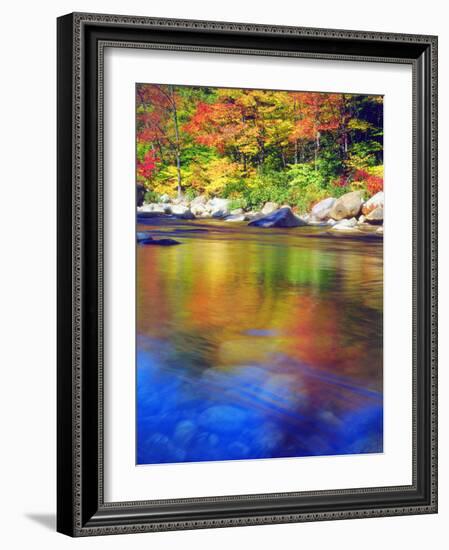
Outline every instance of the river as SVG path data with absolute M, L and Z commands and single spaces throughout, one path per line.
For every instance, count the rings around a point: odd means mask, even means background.
M 138 231 L 148 231 L 153 237 L 168 236 L 181 242 L 175 247 L 137 245 L 137 464 L 290 457 L 383 452 L 382 304 L 383 300 L 383 241 L 327 237 L 323 228 L 259 229 L 245 225 L 211 221 L 148 220 L 148 224 L 138 226 Z

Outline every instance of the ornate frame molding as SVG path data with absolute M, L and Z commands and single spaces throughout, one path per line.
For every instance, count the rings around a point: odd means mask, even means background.
M 75 536 L 82 536 L 182 529 L 201 528 L 429 513 L 437 512 L 437 124 L 437 38 L 432 36 L 275 26 L 76 13 L 59 18 L 58 25 L 58 159 L 58 419 L 58 531 Z M 106 46 L 126 48 L 150 48 L 235 54 L 287 56 L 411 64 L 413 68 L 414 140 L 413 170 L 414 188 L 413 320 L 414 344 L 413 378 L 414 410 L 413 442 L 414 446 L 413 483 L 410 487 L 393 487 L 222 497 L 160 501 L 105 503 L 103 499 L 102 439 L 103 343 L 102 339 L 103 307 L 103 166 L 103 53 Z M 355 502 L 334 511 L 300 509 L 291 513 L 252 513 L 242 508 L 245 502 L 283 500 L 290 498 L 351 499 Z M 201 517 L 192 511 L 191 518 L 176 519 L 176 513 L 155 521 L 150 509 L 156 505 L 184 506 L 184 517 L 192 504 L 228 503 L 225 517 Z M 86 302 L 95 298 L 97 302 L 96 354 L 86 338 L 86 327 L 91 320 L 86 318 Z M 223 35 L 239 37 L 241 41 L 264 40 L 265 47 L 217 46 L 207 42 L 210 35 L 218 42 Z M 271 40 L 280 37 L 291 38 L 307 45 L 306 49 L 270 48 Z M 393 495 L 391 502 L 355 505 L 356 500 L 380 493 Z M 97 414 L 96 431 L 88 431 L 83 420 L 86 409 Z M 120 38 L 134 29 L 149 33 L 146 42 Z M 88 101 L 96 103 L 97 120 L 89 123 L 84 113 Z M 191 34 L 200 44 L 176 43 L 176 32 Z M 424 425 L 421 417 L 418 388 L 428 399 Z M 151 41 L 151 30 L 163 32 L 171 42 Z M 331 41 L 338 41 L 341 54 L 323 51 Z M 88 249 L 84 236 L 87 232 L 96 238 L 95 251 Z M 423 459 L 417 455 L 425 443 L 426 482 L 423 488 Z M 107 31 L 109 38 L 87 38 L 90 31 Z M 88 200 L 96 204 L 95 213 L 85 214 Z M 86 363 L 95 362 L 95 372 L 87 374 Z M 87 459 L 87 452 L 92 453 L 95 444 L 96 460 Z M 426 312 L 424 322 L 418 321 L 417 312 Z M 95 189 L 86 186 L 93 178 L 96 182 Z M 72 135 L 67 140 L 67 126 L 70 122 Z M 229 504 L 234 504 L 233 517 L 229 517 Z M 87 158 L 95 145 L 95 159 Z M 94 482 L 95 488 L 87 489 L 86 482 Z M 96 270 L 92 271 L 94 251 Z

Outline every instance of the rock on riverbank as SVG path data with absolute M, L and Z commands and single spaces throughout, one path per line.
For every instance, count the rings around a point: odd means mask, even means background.
M 252 221 L 247 225 L 264 228 L 279 227 L 295 227 L 308 225 L 307 223 L 293 213 L 289 206 L 285 206 L 261 218 Z
M 166 195 L 161 196 L 158 203 L 143 204 L 137 207 L 137 215 L 143 222 L 146 218 L 167 217 L 186 220 L 203 219 L 212 219 L 221 220 L 233 223 L 248 223 L 251 227 L 268 228 L 276 227 L 289 228 L 298 227 L 307 225 L 329 227 L 329 232 L 342 233 L 362 233 L 372 232 L 379 236 L 383 235 L 383 223 L 384 193 L 380 192 L 365 201 L 362 191 L 352 191 L 338 198 L 328 197 L 318 202 L 312 207 L 311 211 L 300 216 L 288 205 L 282 205 L 272 202 L 268 202 L 259 210 L 249 210 L 242 208 L 231 208 L 231 200 L 223 198 L 208 198 L 201 195 L 190 201 L 184 198 L 172 199 Z
M 352 218 L 357 216 L 361 213 L 363 202 L 363 193 L 360 191 L 353 191 L 342 196 L 335 201 L 329 213 L 329 217 L 330 217 L 337 221 L 344 219 Z

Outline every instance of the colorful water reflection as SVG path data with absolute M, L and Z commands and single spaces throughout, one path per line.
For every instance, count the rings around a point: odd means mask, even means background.
M 138 227 L 156 237 L 162 233 L 180 241 L 182 245 L 170 247 L 137 246 L 137 463 L 142 464 L 383 452 L 382 385 L 382 243 L 320 237 L 324 230 L 306 228 L 262 230 L 245 226 L 229 227 L 225 222 L 166 222 Z

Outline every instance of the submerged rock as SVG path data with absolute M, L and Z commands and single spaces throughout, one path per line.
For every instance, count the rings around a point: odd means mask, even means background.
M 321 221 L 308 217 L 304 216 L 301 216 L 302 220 L 307 223 L 307 225 L 318 227 L 323 227 L 328 225 L 329 220 L 325 220 Z M 335 223 L 336 223 L 335 220 L 331 220 Z
M 177 443 L 184 444 L 189 444 L 192 439 L 197 431 L 197 427 L 195 423 L 189 420 L 183 420 L 178 422 L 176 426 L 174 431 L 173 438 Z
M 147 232 L 136 232 L 136 238 L 137 242 L 140 242 L 146 240 L 150 240 L 152 239 L 151 235 Z
M 180 242 L 170 238 L 154 239 L 150 237 L 137 241 L 140 243 L 138 244 L 146 245 L 167 246 L 177 245 L 181 244 Z
M 332 230 L 335 231 L 335 230 L 340 231 L 351 231 L 355 230 L 358 231 L 358 229 L 356 229 L 357 223 L 357 222 L 356 218 L 352 218 L 350 219 L 344 219 L 333 225 Z
M 247 220 L 247 217 L 243 214 L 234 214 L 236 215 L 231 215 L 225 218 L 225 221 L 228 222 L 243 222 Z
M 175 227 L 174 232 L 191 233 L 203 232 L 207 232 L 210 231 L 206 228 L 202 227 L 196 227 L 192 228 L 176 228 Z
M 201 427 L 220 433 L 230 433 L 239 432 L 245 424 L 248 415 L 244 409 L 230 405 L 214 405 L 204 410 L 199 416 L 199 423 Z
M 211 214 L 213 218 L 220 219 L 224 218 L 230 215 L 230 213 L 228 209 L 226 208 L 217 208 L 213 210 L 212 210 Z
M 167 215 L 164 213 L 152 211 L 138 211 L 137 213 L 137 217 L 141 219 L 154 218 L 155 218 Z
M 280 209 L 275 211 L 270 214 L 259 219 L 256 219 L 247 224 L 251 226 L 266 228 L 277 227 L 291 228 L 292 227 L 304 226 L 308 224 L 295 215 L 289 207 L 283 207 Z
M 363 191 L 352 191 L 354 192 L 347 193 L 335 201 L 329 213 L 330 217 L 338 221 L 346 218 L 350 218 L 358 216 L 361 211 L 362 206 L 363 202 Z

